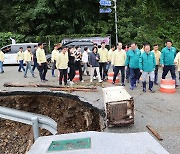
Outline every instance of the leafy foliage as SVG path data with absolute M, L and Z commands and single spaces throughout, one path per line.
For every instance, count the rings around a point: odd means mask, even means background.
M 11 44 L 11 42 L 10 37 L 15 38 L 16 38 L 16 41 L 19 42 L 24 42 L 25 40 L 24 41 L 25 35 L 22 35 L 14 33 L 9 32 L 5 33 L 1 33 L 0 31 L 0 46 L 4 46 L 10 44 Z
M 15 0 L 9 1 L 5 0 L 1 0 L 1 7 L 0 14 L 1 18 L 0 23 L 0 32 L 4 32 L 4 34 L 1 33 L 1 45 L 7 42 L 6 39 L 7 34 L 9 38 L 11 31 L 11 36 L 15 34 L 21 34 L 27 42 L 29 38 L 37 38 L 33 42 L 37 40 L 38 37 L 45 36 L 52 39 L 56 36 L 59 36 L 75 34 L 99 34 L 103 35 L 107 34 L 111 34 L 114 41 L 115 36 L 114 13 L 114 8 L 112 13 L 108 14 L 99 14 L 99 0 L 88 0 L 84 1 L 80 0 L 33 0 L 35 1 L 27 0 Z M 151 44 L 158 43 L 162 48 L 164 45 L 164 41 L 169 38 L 173 40 L 174 44 L 177 48 L 180 48 L 180 10 L 179 12 L 180 4 L 179 0 L 169 0 L 165 1 L 161 0 L 122 0 L 117 2 L 118 24 L 118 34 L 119 40 L 126 44 L 132 41 L 136 41 L 140 45 L 146 41 L 150 42 Z M 16 39 L 19 39 L 20 35 L 16 35 Z

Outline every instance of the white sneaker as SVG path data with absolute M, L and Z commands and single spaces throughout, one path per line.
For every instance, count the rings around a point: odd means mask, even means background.
M 90 80 L 91 84 L 93 81 L 91 78 Z
M 84 81 L 85 80 L 81 80 L 82 84 Z
M 99 80 L 99 83 L 103 82 L 103 80 Z
M 96 80 L 96 77 L 94 75 L 93 79 Z

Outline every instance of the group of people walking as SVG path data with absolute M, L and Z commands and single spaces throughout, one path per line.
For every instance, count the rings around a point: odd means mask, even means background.
M 136 43 L 132 43 L 127 51 L 122 50 L 122 43 L 118 43 L 117 48 L 117 50 L 113 52 L 112 58 L 112 62 L 111 62 L 114 67 L 114 73 L 113 84 L 115 83 L 116 77 L 120 69 L 121 71 L 121 80 L 122 86 L 124 86 L 125 70 L 130 74 L 126 73 L 126 74 L 130 80 L 130 89 L 132 90 L 136 87 L 137 81 L 138 83 L 141 76 L 142 80 L 143 92 L 146 92 L 146 84 L 147 76 L 149 76 L 149 91 L 153 93 L 155 92 L 153 89 L 153 84 L 159 85 L 158 84 L 158 69 L 161 64 L 162 68 L 163 68 L 162 79 L 165 79 L 169 71 L 170 71 L 172 78 L 172 79 L 176 81 L 176 64 L 178 67 L 178 72 L 180 73 L 180 58 L 179 60 L 180 53 L 176 54 L 176 50 L 172 45 L 172 41 L 167 39 L 166 43 L 166 47 L 163 48 L 161 52 L 158 50 L 158 46 L 156 43 L 153 47 L 153 49 L 151 52 L 151 48 L 149 43 L 144 43 L 143 47 L 140 51 L 137 47 Z M 179 75 L 179 80 L 180 78 L 180 74 Z M 178 86 L 177 83 L 176 86 Z
M 162 79 L 165 79 L 166 75 L 170 71 L 172 79 L 176 81 L 176 72 L 175 74 L 176 65 L 179 66 L 178 70 L 180 74 L 180 54 L 176 54 L 176 49 L 172 45 L 172 41 L 168 40 L 166 43 L 166 48 L 165 46 L 160 53 L 158 44 L 154 44 L 152 52 L 151 47 L 149 43 L 144 43 L 143 47 L 140 51 L 135 43 L 132 43 L 128 48 L 122 49 L 123 45 L 120 41 L 117 45 L 117 50 L 114 45 L 108 52 L 105 46 L 105 42 L 102 42 L 100 47 L 98 48 L 97 44 L 95 44 L 91 51 L 86 47 L 84 48 L 84 52 L 82 53 L 79 46 L 73 47 L 63 47 L 58 57 L 58 55 L 54 64 L 60 71 L 60 78 L 59 83 L 62 84 L 62 77 L 66 86 L 69 78 L 70 84 L 74 84 L 73 79 L 75 75 L 75 70 L 79 70 L 79 81 L 84 82 L 82 78 L 83 73 L 90 74 L 90 82 L 93 82 L 94 79 L 98 78 L 99 82 L 104 82 L 107 78 L 109 69 L 112 68 L 114 73 L 113 80 L 112 84 L 115 84 L 117 75 L 119 74 L 119 71 L 121 71 L 121 86 L 125 86 L 125 79 L 130 82 L 130 88 L 132 91 L 136 87 L 137 81 L 138 83 L 141 76 L 142 80 L 143 92 L 146 92 L 147 76 L 149 76 L 149 88 L 148 88 L 150 92 L 154 92 L 153 87 L 154 84 L 158 85 L 158 70 L 160 65 L 163 68 Z M 56 53 L 59 53 L 56 46 L 55 47 Z M 59 64 L 64 64 L 64 67 L 63 67 Z M 83 71 L 82 68 L 82 63 L 83 65 Z M 54 72 L 54 69 L 51 71 Z
M 17 61 L 19 64 L 18 72 L 22 72 L 23 69 L 24 74 L 24 78 L 27 78 L 27 73 L 29 69 L 31 73 L 33 78 L 36 78 L 35 77 L 34 73 L 36 66 L 39 72 L 39 75 L 42 82 L 49 81 L 46 79 L 47 67 L 47 60 L 45 54 L 44 47 L 43 43 L 38 43 L 38 47 L 37 45 L 34 46 L 34 50 L 32 52 L 31 50 L 31 46 L 27 46 L 27 48 L 24 52 L 22 47 L 19 48 L 19 52 L 17 54 Z M 33 67 L 31 67 L 32 63 L 33 61 Z M 25 64 L 25 69 L 24 66 L 24 62 Z
M 109 69 L 112 69 L 114 73 L 113 80 L 112 84 L 115 84 L 117 76 L 121 71 L 121 86 L 125 86 L 125 78 L 129 82 L 130 80 L 130 89 L 133 91 L 141 76 L 142 80 L 143 92 L 146 92 L 147 77 L 149 76 L 149 91 L 154 93 L 153 86 L 154 84 L 158 85 L 158 69 L 160 65 L 163 68 L 162 79 L 165 79 L 169 71 L 171 72 L 172 79 L 176 81 L 176 66 L 178 66 L 179 78 L 180 80 L 180 53 L 176 53 L 176 49 L 172 45 L 172 41 L 167 39 L 166 45 L 160 53 L 158 44 L 154 44 L 152 52 L 150 44 L 146 43 L 143 44 L 143 47 L 140 51 L 135 43 L 132 43 L 124 49 L 121 42 L 118 43 L 116 50 L 113 44 L 109 51 L 107 50 L 105 42 L 102 42 L 100 48 L 95 43 L 91 52 L 86 46 L 82 53 L 80 46 L 69 46 L 71 47 L 62 46 L 59 44 L 55 45 L 51 55 L 51 59 L 53 64 L 52 69 L 52 77 L 56 77 L 55 74 L 55 69 L 59 70 L 58 71 L 59 81 L 59 85 L 62 85 L 64 79 L 64 85 L 68 84 L 72 85 L 74 84 L 73 80 L 76 74 L 76 70 L 80 71 L 79 72 L 79 80 L 84 83 L 83 77 L 83 73 L 90 77 L 90 82 L 97 78 L 99 82 L 104 82 L 107 78 Z M 31 51 L 31 46 L 27 46 L 27 48 L 24 52 L 22 47 L 19 48 L 19 52 L 17 54 L 17 61 L 19 62 L 19 66 L 18 71 L 21 72 L 21 69 L 24 73 L 24 76 L 26 79 L 28 70 L 30 70 L 32 77 L 35 77 L 34 72 L 35 68 L 37 67 L 41 81 L 46 82 L 47 65 L 47 61 L 43 47 L 43 43 L 38 43 L 38 46 L 35 45 L 33 51 Z M 3 67 L 4 55 L 2 51 L 0 51 L 0 73 L 4 73 Z M 35 64 L 31 67 L 32 62 Z M 24 66 L 24 62 L 25 64 L 25 69 Z

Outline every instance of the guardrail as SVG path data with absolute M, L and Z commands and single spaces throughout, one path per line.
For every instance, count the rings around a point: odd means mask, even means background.
M 19 122 L 30 125 L 32 125 L 33 129 L 34 137 L 35 141 L 39 136 L 39 127 L 45 129 L 49 131 L 53 134 L 55 135 L 57 132 L 57 123 L 52 119 L 46 116 L 45 116 L 38 114 L 22 111 L 5 107 L 0 107 L 0 118 L 11 120 Z

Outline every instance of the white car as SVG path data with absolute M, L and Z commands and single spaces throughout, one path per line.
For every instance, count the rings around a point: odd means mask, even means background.
M 23 47 L 23 51 L 25 51 L 27 48 L 27 46 L 31 46 L 31 50 L 33 51 L 34 50 L 34 46 L 39 44 L 37 43 L 19 43 L 15 44 L 11 44 L 3 47 L 1 49 L 4 53 L 4 57 L 5 57 L 3 65 L 4 64 L 17 64 L 17 59 L 16 61 L 17 54 L 19 50 L 20 47 Z

